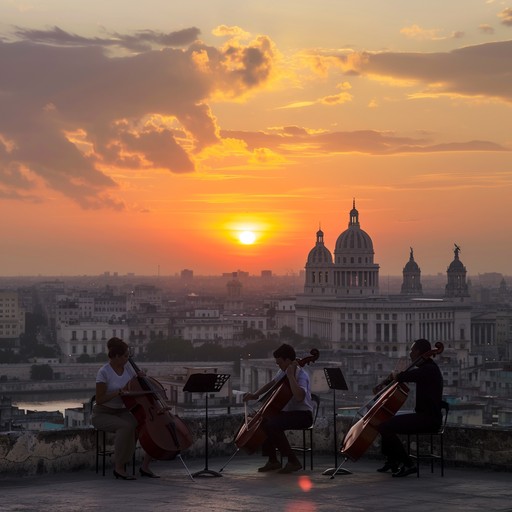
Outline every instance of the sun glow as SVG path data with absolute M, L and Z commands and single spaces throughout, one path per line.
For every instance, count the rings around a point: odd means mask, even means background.
M 256 240 L 256 236 L 254 232 L 252 231 L 243 231 L 238 234 L 239 241 L 243 244 L 246 245 L 250 245 L 254 243 Z

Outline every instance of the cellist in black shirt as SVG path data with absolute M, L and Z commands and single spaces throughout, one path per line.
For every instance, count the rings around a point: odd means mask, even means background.
M 430 342 L 425 339 L 417 339 L 411 347 L 410 357 L 413 362 L 417 361 L 415 368 L 393 375 L 395 381 L 416 384 L 416 398 L 415 413 L 397 414 L 377 427 L 382 439 L 382 452 L 386 458 L 384 466 L 378 469 L 379 473 L 391 470 L 393 477 L 404 477 L 416 472 L 416 468 L 399 438 L 397 434 L 409 434 L 435 432 L 440 428 L 442 420 L 441 404 L 443 391 L 443 379 L 442 374 L 438 366 L 431 357 L 422 357 L 422 355 L 432 351 Z

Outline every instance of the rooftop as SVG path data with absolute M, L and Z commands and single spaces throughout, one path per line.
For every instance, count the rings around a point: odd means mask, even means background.
M 348 462 L 345 466 L 353 474 L 326 476 L 321 473 L 334 465 L 333 456 L 315 456 L 315 469 L 288 475 L 272 473 L 258 473 L 256 469 L 264 461 L 259 455 L 249 456 L 238 454 L 221 473 L 221 477 L 196 477 L 193 481 L 179 460 L 153 463 L 152 470 L 161 475 L 160 479 L 139 478 L 135 481 L 114 480 L 111 471 L 104 477 L 92 470 L 85 470 L 23 478 L 6 477 L 0 478 L 2 512 L 84 512 L 102 510 L 112 512 L 129 510 L 159 512 L 174 510 L 181 512 L 203 510 L 211 512 L 255 511 L 315 512 L 341 510 L 348 512 L 381 510 L 390 511 L 395 510 L 420 512 L 465 511 L 512 511 L 512 489 L 510 472 L 498 472 L 485 469 L 445 467 L 445 476 L 441 477 L 439 467 L 435 467 L 432 475 L 429 466 L 421 467 L 420 477 L 395 478 L 375 471 L 380 461 L 362 458 L 359 462 Z M 185 459 L 191 473 L 204 469 L 204 458 Z M 209 458 L 208 469 L 218 471 L 227 462 L 228 457 Z

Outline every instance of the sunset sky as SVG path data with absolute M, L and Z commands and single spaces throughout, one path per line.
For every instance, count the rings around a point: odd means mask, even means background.
M 255 274 L 266 268 L 280 275 L 302 270 L 320 225 L 328 248 L 333 252 L 337 237 L 347 228 L 354 197 L 362 229 L 372 237 L 381 275 L 400 275 L 412 249 L 423 274 L 445 273 L 453 257 L 454 242 L 461 248 L 460 258 L 471 276 L 490 271 L 512 275 L 512 0 L 314 0 L 144 0 L 0 0 L 0 275 L 73 275 L 109 272 L 172 275 L 187 267 L 204 276 L 242 270 Z

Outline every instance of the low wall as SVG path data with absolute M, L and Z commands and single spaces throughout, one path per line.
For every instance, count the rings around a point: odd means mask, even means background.
M 24 476 L 73 471 L 86 469 L 93 470 L 95 466 L 95 430 L 91 429 L 66 429 L 53 431 L 0 433 L 0 477 Z M 503 471 L 512 471 L 512 431 L 497 429 L 448 426 L 445 435 L 445 460 L 447 465 L 458 465 L 480 467 L 484 466 Z M 244 418 L 239 415 L 223 415 L 209 418 L 209 439 L 208 450 L 210 456 L 230 456 L 234 451 L 233 439 Z M 334 454 L 334 427 L 331 420 L 324 418 L 318 418 L 314 433 L 315 453 Z M 193 435 L 194 443 L 184 454 L 184 458 L 203 458 L 205 442 L 204 435 L 204 419 L 185 420 Z M 339 418 L 336 428 L 340 444 L 344 432 L 350 428 L 350 420 Z M 365 454 L 366 458 L 380 457 L 378 441 Z M 291 444 L 301 444 L 302 438 L 300 432 L 289 432 Z

